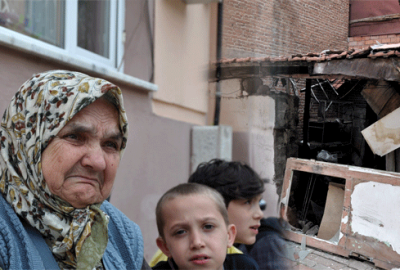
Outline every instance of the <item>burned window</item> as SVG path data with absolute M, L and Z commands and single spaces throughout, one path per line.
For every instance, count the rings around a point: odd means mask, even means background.
M 292 184 L 290 192 L 288 212 L 287 217 L 293 231 L 295 231 L 329 241 L 335 243 L 339 241 L 340 223 L 342 213 L 344 193 L 345 179 L 324 175 L 298 171 L 293 171 Z

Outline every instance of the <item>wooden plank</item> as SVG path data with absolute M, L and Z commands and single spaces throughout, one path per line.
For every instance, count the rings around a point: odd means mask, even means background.
M 399 122 L 400 114 L 400 107 L 394 111 L 383 118 L 379 120 L 372 125 L 361 131 L 361 132 L 374 154 L 378 155 L 383 156 L 395 150 L 400 147 L 400 120 Z
M 333 238 L 337 232 L 341 227 L 342 214 L 343 210 L 344 194 L 344 186 L 330 182 L 325 207 L 325 209 L 320 226 L 317 237 L 325 240 L 329 240 Z
M 329 243 L 325 241 L 322 241 L 314 237 L 298 233 L 291 231 L 287 231 L 284 236 L 287 240 L 294 241 L 292 242 L 302 243 L 302 239 L 305 238 L 306 240 L 306 245 L 309 246 L 323 250 L 328 252 L 336 254 L 341 256 L 348 257 L 350 254 L 349 250 L 346 250 L 344 247 Z

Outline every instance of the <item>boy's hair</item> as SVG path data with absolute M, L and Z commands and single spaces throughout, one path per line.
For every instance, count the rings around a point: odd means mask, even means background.
M 222 196 L 215 190 L 211 188 L 204 185 L 193 183 L 184 183 L 176 186 L 168 190 L 159 200 L 156 207 L 156 219 L 158 232 L 160 237 L 164 238 L 163 227 L 164 229 L 165 221 L 163 215 L 163 207 L 165 203 L 171 200 L 180 196 L 199 195 L 203 195 L 207 196 L 212 199 L 215 203 L 219 212 L 220 212 L 227 226 L 229 223 L 227 210 L 225 207 L 224 200 Z
M 214 188 L 223 196 L 227 208 L 231 200 L 240 199 L 250 199 L 264 192 L 264 182 L 268 182 L 264 179 L 261 179 L 257 173 L 249 166 L 240 162 L 230 162 L 219 159 L 213 159 L 213 160 L 199 164 L 195 172 L 189 178 L 188 182 L 202 184 Z

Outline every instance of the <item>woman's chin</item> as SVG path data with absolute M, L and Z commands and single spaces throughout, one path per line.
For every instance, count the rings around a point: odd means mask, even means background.
M 77 191 L 77 192 L 64 197 L 63 199 L 69 203 L 75 208 L 84 208 L 90 205 L 104 201 L 103 196 L 100 195 L 98 191 L 96 191 L 89 189 L 82 189 Z

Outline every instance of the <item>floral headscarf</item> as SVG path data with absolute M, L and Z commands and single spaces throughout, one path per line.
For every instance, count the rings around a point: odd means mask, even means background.
M 101 260 L 107 244 L 108 238 L 107 230 L 108 216 L 99 209 L 100 205 L 91 205 L 83 209 L 77 209 L 51 193 L 43 177 L 41 166 L 41 154 L 54 136 L 81 110 L 106 93 L 114 99 L 119 111 L 119 121 L 123 139 L 121 150 L 121 156 L 127 140 L 127 120 L 123 104 L 122 93 L 118 87 L 102 79 L 96 78 L 77 72 L 57 70 L 34 75 L 31 79 L 24 83 L 15 95 L 3 116 L 0 129 L 0 191 L 16 213 L 32 226 L 40 231 L 61 268 L 102 268 Z

